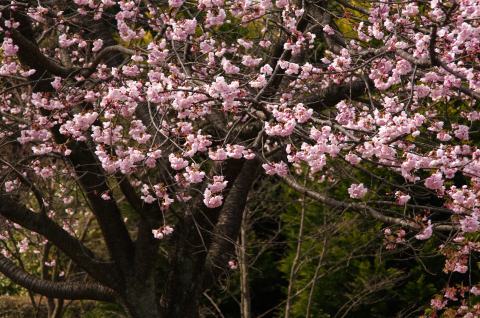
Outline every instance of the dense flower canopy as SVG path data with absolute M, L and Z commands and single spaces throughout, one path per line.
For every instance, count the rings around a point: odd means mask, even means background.
M 280 180 L 293 189 L 327 205 L 354 209 L 403 231 L 401 235 L 389 228 L 384 231 L 388 249 L 403 243 L 406 234 L 425 241 L 437 233 L 446 238 L 439 249 L 446 257 L 445 272 L 468 273 L 470 255 L 480 250 L 476 235 L 480 230 L 480 152 L 479 143 L 480 57 L 480 1 L 474 0 L 390 1 L 198 0 L 141 1 L 76 0 L 29 4 L 18 1 L 2 1 L 0 27 L 2 38 L 0 75 L 3 89 L 0 98 L 1 175 L 3 184 L 0 212 L 7 221 L 5 227 L 25 227 L 53 243 L 103 286 L 92 299 L 109 298 L 103 294 L 120 293 L 114 277 L 98 275 L 96 265 L 73 249 L 81 229 L 81 215 L 93 211 L 117 271 L 129 282 L 128 268 L 137 267 L 128 260 L 135 249 L 156 250 L 186 224 L 197 211 L 208 216 L 202 227 L 219 235 L 207 240 L 207 258 L 218 267 L 232 267 L 230 242 L 238 236 L 238 222 L 256 174 Z M 479 293 L 474 281 L 471 286 L 452 286 L 444 296 L 432 300 L 432 307 L 439 311 L 458 298 Z M 138 226 L 123 219 L 117 201 L 121 192 L 146 224 L 139 225 L 134 243 L 128 233 Z M 347 197 L 340 198 L 317 191 L 319 185 L 336 186 L 339 180 L 348 183 Z M 455 310 L 464 317 L 478 316 L 480 308 L 464 303 Z M 310 176 L 307 184 L 297 181 L 303 175 Z M 86 196 L 77 197 L 80 188 Z

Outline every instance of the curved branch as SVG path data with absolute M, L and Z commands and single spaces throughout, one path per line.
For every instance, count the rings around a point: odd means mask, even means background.
M 79 70 L 78 69 L 72 68 L 67 68 L 47 57 L 41 52 L 38 46 L 29 40 L 21 33 L 14 29 L 10 30 L 14 43 L 19 47 L 18 56 L 23 64 L 27 65 L 32 68 L 36 70 L 41 72 L 46 71 L 51 74 L 63 77 L 69 77 Z
M 113 286 L 117 284 L 118 280 L 117 273 L 108 265 L 111 263 L 101 263 L 94 258 L 93 252 L 72 236 L 57 224 L 44 215 L 35 213 L 31 211 L 10 197 L 3 195 L 0 199 L 0 214 L 10 221 L 18 224 L 27 229 L 43 236 L 53 243 L 78 265 L 82 268 L 91 276 L 101 282 L 109 286 Z
M 43 54 L 38 46 L 34 41 L 29 39 L 21 32 L 15 29 L 8 30 L 9 31 L 14 42 L 19 48 L 18 55 L 22 63 L 36 70 L 40 73 L 47 72 L 51 74 L 65 78 L 77 74 L 79 71 L 82 76 L 87 77 L 94 73 L 98 65 L 111 53 L 116 52 L 131 55 L 135 54 L 135 51 L 124 47 L 120 45 L 113 45 L 103 48 L 96 56 L 88 68 L 84 69 L 76 67 L 69 68 L 64 66 Z M 30 21 L 25 18 L 20 18 L 24 28 L 22 29 L 30 28 Z
M 127 54 L 128 55 L 134 55 L 135 51 L 124 47 L 120 45 L 114 45 L 103 48 L 99 53 L 98 53 L 90 64 L 88 68 L 81 71 L 81 75 L 85 77 L 87 77 L 91 75 L 91 74 L 95 72 L 96 68 L 100 63 L 103 60 L 110 54 L 114 52 Z
M 221 211 L 215 230 L 214 236 L 207 259 L 211 262 L 210 266 L 218 267 L 222 268 L 226 266 L 228 260 L 235 249 L 235 245 L 240 229 L 242 218 L 247 201 L 248 195 L 257 174 L 260 164 L 259 159 L 254 159 L 246 162 L 230 191 Z
M 23 287 L 36 293 L 53 298 L 70 299 L 72 300 L 85 299 L 105 301 L 113 302 L 115 298 L 114 291 L 101 285 L 92 283 L 56 282 L 44 280 L 36 277 L 26 272 L 0 253 L 0 272 L 13 281 Z
M 335 105 L 346 98 L 350 98 L 354 99 L 359 97 L 365 94 L 371 82 L 370 80 L 366 81 L 362 80 L 358 80 L 351 82 L 344 85 L 332 85 L 323 90 L 318 95 L 307 98 L 304 104 L 310 107 L 316 111 L 321 111 L 323 107 L 330 107 Z

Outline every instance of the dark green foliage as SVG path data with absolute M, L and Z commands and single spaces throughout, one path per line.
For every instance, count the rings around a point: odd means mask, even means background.
M 448 276 L 441 274 L 444 261 L 443 257 L 435 253 L 436 239 L 422 242 L 413 238 L 414 233 L 407 233 L 406 241 L 393 250 L 387 250 L 384 245 L 383 230 L 387 225 L 374 221 L 360 212 L 327 208 L 307 199 L 303 205 L 302 196 L 285 187 L 272 185 L 268 196 L 259 201 L 251 202 L 255 209 L 256 224 L 250 229 L 249 257 L 254 258 L 264 242 L 270 238 L 270 247 L 252 264 L 249 272 L 253 318 L 268 311 L 264 317 L 283 317 L 285 313 L 285 304 L 292 265 L 295 258 L 302 210 L 304 206 L 305 215 L 301 249 L 293 281 L 293 296 L 290 317 L 306 317 L 307 307 L 311 317 L 417 317 L 422 313 L 432 297 L 444 287 Z M 238 304 L 227 297 L 220 304 L 225 317 L 239 317 Z M 230 279 L 228 289 L 240 302 L 238 270 Z M 346 186 L 340 186 L 334 196 L 346 197 Z M 312 280 L 316 274 L 317 279 L 312 291 Z M 280 229 L 279 236 L 274 234 L 279 225 Z

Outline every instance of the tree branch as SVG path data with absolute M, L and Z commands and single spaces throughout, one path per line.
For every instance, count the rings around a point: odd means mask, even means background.
M 111 193 L 107 180 L 101 168 L 99 163 L 86 143 L 76 142 L 70 145 L 72 152 L 70 155 L 70 160 L 78 177 L 78 182 L 82 187 L 91 205 L 93 213 L 96 217 L 101 229 L 110 254 L 112 258 L 120 267 L 123 272 L 127 272 L 131 270 L 132 260 L 134 249 L 133 244 L 117 204 L 114 200 L 104 200 L 100 197 L 102 193 Z
M 309 189 L 296 182 L 291 176 L 287 176 L 283 177 L 280 177 L 285 183 L 298 192 L 327 205 L 338 208 L 347 208 L 357 210 L 365 210 L 374 218 L 385 223 L 391 224 L 395 224 L 410 228 L 417 230 L 421 230 L 423 228 L 419 224 L 402 218 L 398 218 L 385 215 L 365 204 L 339 201 Z M 447 225 L 441 225 L 437 224 L 432 226 L 437 230 L 444 231 L 450 231 L 455 229 L 455 226 Z
M 80 74 L 85 77 L 89 76 L 95 72 L 97 67 L 100 63 L 102 61 L 110 54 L 115 52 L 120 53 L 122 53 L 130 55 L 134 55 L 135 51 L 124 47 L 120 45 L 113 45 L 104 48 L 98 53 L 90 64 L 88 68 L 82 70 Z
M 34 213 L 10 197 L 3 195 L 0 200 L 0 215 L 13 222 L 18 224 L 27 229 L 43 236 L 53 243 L 78 265 L 82 268 L 91 276 L 104 284 L 111 286 L 115 286 L 118 280 L 117 273 L 110 267 L 111 263 L 101 263 L 95 259 L 94 253 L 67 232 L 57 224 L 47 217 L 41 214 Z
M 257 158 L 246 162 L 230 191 L 221 211 L 215 230 L 213 239 L 207 259 L 210 263 L 209 266 L 218 267 L 223 269 L 227 264 L 229 258 L 231 258 L 235 249 L 235 245 L 240 229 L 243 214 L 247 201 L 248 194 L 257 175 L 258 170 L 260 166 L 260 162 Z
M 370 79 L 366 82 L 363 80 L 355 80 L 355 81 L 342 85 L 332 85 L 325 89 L 316 96 L 313 96 L 306 99 L 304 103 L 305 105 L 310 107 L 316 111 L 321 111 L 325 107 L 330 107 L 335 105 L 344 99 L 350 98 L 354 99 L 363 95 L 367 92 L 368 87 L 367 84 L 370 85 Z
M 63 77 L 68 77 L 75 74 L 79 69 L 71 68 L 67 68 L 47 57 L 42 53 L 37 45 L 33 43 L 25 37 L 18 30 L 13 29 L 10 30 L 14 43 L 19 47 L 18 56 L 21 62 L 26 65 L 38 71 L 44 70 L 51 74 Z
M 114 291 L 101 285 L 93 283 L 56 282 L 44 280 L 36 277 L 26 272 L 0 253 L 0 272 L 10 279 L 14 282 L 27 289 L 45 296 L 53 298 L 69 299 L 73 300 L 84 299 L 96 300 L 113 302 L 115 298 Z

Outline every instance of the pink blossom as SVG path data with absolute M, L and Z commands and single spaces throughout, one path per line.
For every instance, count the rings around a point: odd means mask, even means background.
M 299 103 L 301 104 L 297 104 L 294 108 L 294 116 L 298 123 L 304 123 L 308 121 L 311 117 L 313 113 L 313 109 L 309 109 L 305 108 L 303 104 Z
M 271 123 L 267 122 L 265 124 L 265 131 L 267 135 L 274 136 L 280 136 L 285 137 L 291 135 L 296 125 L 296 121 L 293 119 L 291 119 L 284 123 L 280 123 L 273 125 Z
M 356 165 L 361 162 L 361 158 L 355 154 L 353 153 L 348 153 L 345 157 L 345 158 L 350 164 L 355 165 Z
M 249 55 L 244 55 L 242 58 L 242 64 L 248 67 L 255 67 L 260 64 L 260 62 L 263 60 L 260 58 L 256 58 L 256 59 Z
M 477 286 L 473 286 L 470 290 L 470 294 L 471 293 L 476 296 L 480 296 L 480 290 Z
M 217 193 L 222 191 L 226 188 L 228 181 L 224 180 L 224 176 L 214 176 L 213 179 L 213 184 L 209 184 L 208 187 L 209 191 L 211 191 L 211 193 Z
M 279 8 L 281 9 L 285 7 L 289 4 L 289 0 L 276 0 L 275 5 Z
M 441 131 L 437 134 L 437 138 L 441 141 L 448 141 L 452 139 L 452 137 L 446 132 L 442 130 L 443 131 Z
M 140 120 L 133 120 L 130 127 L 129 134 L 131 137 L 139 143 L 142 144 L 146 143 L 150 138 L 151 136 L 150 134 L 146 133 L 146 128 Z
M 251 160 L 255 158 L 256 156 L 254 152 L 250 149 L 248 149 L 241 152 L 243 153 L 243 157 L 247 160 Z
M 298 74 L 300 69 L 299 65 L 295 63 L 285 62 L 286 68 L 285 74 L 290 75 L 294 75 Z M 283 69 L 284 67 L 281 66 L 284 65 L 281 60 L 280 65 Z
M 121 125 L 118 125 L 113 127 L 111 122 L 102 122 L 103 129 L 98 126 L 92 126 L 92 135 L 91 135 L 95 142 L 104 144 L 108 145 L 112 145 L 121 140 L 123 128 Z
M 98 112 L 89 112 L 84 114 L 75 114 L 72 120 L 68 120 L 66 123 L 61 126 L 59 130 L 62 134 L 71 136 L 77 140 L 82 141 L 87 140 L 83 133 L 95 122 L 98 117 Z
M 365 184 L 361 183 L 359 184 L 350 184 L 352 185 L 348 188 L 348 192 L 351 198 L 358 199 L 360 199 L 364 197 L 368 191 L 368 189 L 363 185 Z
M 72 196 L 67 196 L 69 197 L 64 197 L 62 200 L 65 205 L 69 205 L 70 204 L 74 201 L 74 197 Z
M 246 49 L 250 49 L 253 48 L 253 42 L 251 41 L 240 38 L 240 39 L 237 40 L 238 45 L 239 44 Z M 223 4 L 223 0 L 219 0 L 222 1 L 222 5 Z
M 186 138 L 185 146 L 187 150 L 184 155 L 185 156 L 192 157 L 195 153 L 200 152 L 205 152 L 212 143 L 209 139 L 210 136 L 201 134 L 201 130 L 197 135 L 191 134 L 189 134 Z
M 468 233 L 472 232 L 476 232 L 479 230 L 480 226 L 480 224 L 477 215 L 472 215 L 474 216 L 466 216 L 462 219 L 460 221 L 461 228 L 463 232 Z
M 98 39 L 93 42 L 93 46 L 92 50 L 93 52 L 97 52 L 100 51 L 103 46 L 103 41 L 102 39 Z
M 140 74 L 140 71 L 137 65 L 126 65 L 121 68 L 123 74 L 130 77 L 134 77 Z
M 227 144 L 226 149 L 226 150 L 228 157 L 236 159 L 238 159 L 242 158 L 243 154 L 243 152 L 245 149 L 245 147 L 240 145 L 233 145 Z
M 458 125 L 458 126 L 454 133 L 455 137 L 456 137 L 462 140 L 468 140 L 469 138 L 469 127 L 464 125 Z
M 468 271 L 468 266 L 464 264 L 456 262 L 454 267 L 453 272 L 456 272 L 464 274 Z
M 169 156 L 169 161 L 171 165 L 171 167 L 175 170 L 180 170 L 188 166 L 188 161 L 179 156 L 176 155 L 172 153 Z
M 436 309 L 437 310 L 441 310 L 446 306 L 447 302 L 446 300 L 444 301 L 440 298 L 433 298 L 430 303 L 432 307 Z
M 147 184 L 143 184 L 141 191 L 142 194 L 140 198 L 145 202 L 148 204 L 150 204 L 156 201 L 156 199 L 150 192 L 150 188 Z
M 152 230 L 152 235 L 153 233 L 154 238 L 158 239 L 162 239 L 172 234 L 174 230 L 173 227 L 169 226 L 168 224 L 157 229 Z
M 239 68 L 231 63 L 232 62 L 228 60 L 224 58 L 223 57 L 221 64 L 226 74 L 235 74 L 239 72 L 240 70 Z
M 197 25 L 197 23 L 196 19 L 187 19 L 181 22 L 173 24 L 173 28 L 172 39 L 178 41 L 182 41 L 186 40 L 188 36 L 194 33 Z
M 458 300 L 457 295 L 456 297 L 457 291 L 455 287 L 448 287 L 445 289 L 445 293 L 444 296 L 448 299 L 455 301 Z
M 56 90 L 59 90 L 61 87 L 61 78 L 56 76 L 54 80 L 54 81 L 51 82 L 52 87 Z
M 396 66 L 394 72 L 399 75 L 405 75 L 412 71 L 412 67 L 410 63 L 410 62 L 407 61 L 402 59 L 402 60 L 397 61 Z
M 215 151 L 210 150 L 209 153 L 209 157 L 211 160 L 218 161 L 222 161 L 227 159 L 228 158 L 228 154 L 227 153 L 223 148 L 220 148 Z
M 443 188 L 443 181 L 442 174 L 439 172 L 438 172 L 428 177 L 425 181 L 425 186 L 430 189 L 435 190 L 439 190 Z
M 395 194 L 396 199 L 397 198 L 396 202 L 400 205 L 405 205 L 411 198 L 411 196 L 400 191 L 396 191 Z
M 206 189 L 204 193 L 204 199 L 203 201 L 205 205 L 209 208 L 216 208 L 222 205 L 223 203 L 223 196 L 221 195 L 212 195 L 212 191 L 211 191 L 208 189 Z
M 273 71 L 272 67 L 268 64 L 266 64 L 260 68 L 260 72 L 266 75 L 271 75 Z
M 262 165 L 267 175 L 273 175 L 286 176 L 288 173 L 288 167 L 286 163 L 282 161 L 274 163 L 267 163 Z
M 214 14 L 210 9 L 207 13 L 207 16 L 205 20 L 205 26 L 208 27 L 212 27 L 216 26 L 221 25 L 223 24 L 226 17 L 226 13 L 224 9 L 219 9 L 217 14 Z
M 14 191 L 19 185 L 19 180 L 17 179 L 13 179 L 15 180 L 9 180 L 4 183 L 5 190 L 7 193 L 10 192 Z
M 257 78 L 249 82 L 250 86 L 254 88 L 262 88 L 266 86 L 268 82 L 267 81 L 265 77 L 265 75 L 259 75 Z
M 198 170 L 200 169 L 196 166 L 191 166 L 193 167 L 188 167 L 185 169 L 186 171 L 183 175 L 186 180 L 190 183 L 198 183 L 202 182 L 202 181 L 205 176 L 205 172 Z
M 160 158 L 162 153 L 161 150 L 154 150 L 156 151 L 149 152 L 147 153 L 147 157 L 145 161 L 146 166 L 150 168 L 154 168 L 156 165 L 156 160 Z
M 234 260 L 229 260 L 228 263 L 229 268 L 233 270 L 236 270 L 238 267 L 238 263 Z
M 50 267 L 54 267 L 56 264 L 56 260 L 54 259 L 49 262 L 47 260 L 44 264 L 46 265 L 44 266 Z
M 170 7 L 177 8 L 181 7 L 184 1 L 185 0 L 169 0 L 168 2 Z
M 329 25 L 328 24 L 324 26 L 323 29 L 324 32 L 329 35 L 334 35 L 335 33 L 334 29 Z
M 65 48 L 72 46 L 76 41 L 75 39 L 67 39 L 67 35 L 65 34 L 61 34 L 58 39 L 58 40 L 60 47 Z
M 24 253 L 28 250 L 29 244 L 28 240 L 26 237 L 19 242 L 17 244 L 19 254 L 20 253 Z
M 405 7 L 402 11 L 402 13 L 403 15 L 412 16 L 412 17 L 417 15 L 419 14 L 419 10 L 418 6 L 414 3 L 410 3 L 405 6 Z
M 125 151 L 120 147 L 115 150 L 119 158 L 117 162 L 121 173 L 126 174 L 130 174 L 134 172 L 138 164 L 145 159 L 145 155 L 140 150 L 130 147 Z
M 12 39 L 8 37 L 4 37 L 3 42 L 1 48 L 3 50 L 3 54 L 5 57 L 14 56 L 15 56 L 18 51 L 18 46 L 14 44 Z
M 424 228 L 421 232 L 416 235 L 415 236 L 416 239 L 421 240 L 426 240 L 430 238 L 432 236 L 433 232 L 433 228 L 430 220 L 428 220 L 428 226 Z

